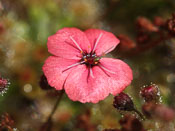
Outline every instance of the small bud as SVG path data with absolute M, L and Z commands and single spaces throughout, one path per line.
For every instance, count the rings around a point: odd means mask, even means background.
M 141 97 L 146 101 L 144 102 L 157 102 L 155 103 L 159 102 L 160 97 L 160 93 L 157 85 L 153 84 L 149 85 L 151 86 L 147 86 L 141 89 L 140 93 Z
M 136 108 L 134 108 L 134 104 L 131 98 L 126 94 L 122 92 L 120 94 L 114 97 L 114 99 L 113 106 L 117 109 L 123 111 L 132 111 Z
M 40 79 L 39 84 L 41 88 L 41 89 L 46 90 L 53 89 L 48 83 L 47 79 L 44 74 L 40 77 Z
M 126 94 L 122 92 L 120 94 L 114 97 L 114 99 L 113 106 L 120 111 L 134 111 L 136 114 L 137 112 L 137 114 L 140 118 L 144 120 L 144 118 L 142 114 L 134 107 L 134 104 L 131 98 L 132 97 L 130 97 Z
M 4 92 L 5 94 L 8 89 L 8 84 L 9 86 L 8 80 L 4 79 L 1 77 L 0 78 L 0 96 L 1 94 L 3 97 Z
M 139 17 L 137 20 L 136 24 L 138 28 L 138 29 L 150 32 L 157 32 L 159 30 L 154 24 L 153 25 L 151 21 L 144 17 Z

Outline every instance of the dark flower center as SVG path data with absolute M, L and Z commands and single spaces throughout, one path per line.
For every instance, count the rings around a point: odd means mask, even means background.
M 93 66 L 98 64 L 100 59 L 101 58 L 95 55 L 97 54 L 93 53 L 85 53 L 87 54 L 83 54 L 82 61 L 85 61 L 85 64 L 89 66 Z

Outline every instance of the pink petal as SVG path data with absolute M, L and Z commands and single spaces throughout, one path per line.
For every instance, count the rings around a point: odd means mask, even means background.
M 56 56 L 63 57 L 61 58 L 74 59 L 81 59 L 82 53 L 78 47 L 76 46 L 78 45 L 84 52 L 90 52 L 91 48 L 89 41 L 84 33 L 80 30 L 76 28 L 64 28 L 60 30 L 56 33 L 56 34 L 49 37 L 48 40 L 47 45 L 48 47 L 48 51 L 52 54 Z M 75 44 L 77 43 L 77 45 Z
M 85 31 L 85 33 L 91 44 L 92 50 L 94 46 L 94 45 L 98 39 L 99 38 L 100 38 L 98 44 L 97 42 L 97 46 L 95 52 L 98 56 L 103 54 L 104 53 L 106 54 L 114 49 L 119 43 L 120 42 L 119 39 L 118 39 L 111 33 L 103 30 L 97 29 L 89 29 Z
M 75 68 L 74 69 L 69 75 L 65 83 L 65 90 L 68 95 L 68 97 L 74 101 L 79 101 L 83 103 L 88 102 L 96 103 L 101 100 L 105 99 L 109 94 L 110 93 L 114 95 L 121 92 L 122 91 L 131 83 L 132 77 L 132 71 L 128 65 L 120 60 L 107 58 L 103 58 L 100 62 L 102 63 L 104 67 L 113 72 L 115 72 L 115 74 L 110 73 L 106 72 L 98 66 L 94 66 L 92 69 L 93 75 L 93 77 L 91 77 L 86 66 L 84 65 L 80 65 Z
M 100 65 L 101 65 L 107 69 L 108 70 L 112 72 L 113 72 L 115 73 L 111 73 L 107 71 L 103 70 L 104 72 L 110 76 L 109 78 L 111 82 L 110 83 L 111 89 L 112 89 L 110 93 L 114 95 L 118 94 L 119 93 L 123 90 L 130 84 L 133 79 L 132 69 L 124 62 L 118 59 L 108 58 L 104 58 L 100 59 Z
M 59 57 L 51 56 L 45 61 L 45 63 L 42 69 L 43 69 L 43 71 L 48 81 L 49 85 L 56 88 L 57 90 L 61 90 L 63 87 L 65 81 L 68 75 L 72 70 L 72 69 L 76 67 L 73 67 L 65 71 L 64 70 L 69 66 L 75 63 L 77 63 L 77 61 L 76 60 L 64 59 Z

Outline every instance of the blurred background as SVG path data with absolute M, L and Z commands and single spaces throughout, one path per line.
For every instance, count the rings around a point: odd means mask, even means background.
M 174 28 L 172 14 L 175 8 L 175 0 L 84 0 L 0 0 L 0 77 L 8 80 L 7 92 L 0 96 L 0 115 L 6 112 L 11 115 L 14 121 L 14 127 L 21 131 L 38 131 L 47 119 L 56 101 L 59 92 L 52 89 L 46 90 L 40 87 L 41 83 L 39 84 L 42 74 L 42 66 L 46 58 L 50 55 L 47 50 L 47 38 L 58 30 L 64 27 L 76 27 L 85 30 L 91 28 L 97 28 L 106 30 L 111 32 L 121 39 L 121 43 L 108 57 L 120 58 L 130 65 L 133 71 L 134 79 L 131 84 L 125 91 L 132 97 L 136 107 L 139 111 L 143 102 L 139 95 L 140 89 L 145 85 L 150 85 L 151 82 L 159 86 L 161 94 L 162 103 L 172 108 L 175 108 L 174 96 L 175 98 L 175 42 L 173 38 L 174 32 Z M 121 117 L 120 113 L 113 106 L 113 96 L 111 95 L 97 104 L 73 102 L 65 95 L 64 95 L 53 117 L 52 130 L 55 131 L 101 131 L 107 128 L 120 128 L 118 121 Z M 156 126 L 149 123 L 144 125 L 147 130 Z M 168 21 L 171 21 L 170 25 L 167 27 Z

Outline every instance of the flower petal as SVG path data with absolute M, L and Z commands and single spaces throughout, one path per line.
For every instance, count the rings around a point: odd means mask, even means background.
M 93 74 L 94 78 L 90 77 L 88 69 L 86 66 L 87 65 L 80 65 L 75 68 L 73 72 L 70 73 L 65 83 L 65 89 L 66 93 L 71 100 L 75 101 L 79 101 L 83 103 L 88 102 L 96 103 L 100 100 L 104 99 L 108 94 L 107 88 L 108 86 L 108 82 L 104 80 L 106 79 L 102 77 L 105 75 L 100 75 L 99 73 L 103 73 L 99 68 L 100 72 L 96 71 L 98 72 L 93 72 Z M 93 68 L 98 68 L 97 66 Z
M 82 51 L 86 52 L 90 52 L 91 50 L 91 46 L 89 42 L 89 41 L 84 33 L 80 30 L 76 28 L 64 28 L 60 30 L 56 33 L 56 34 L 49 37 L 47 42 L 48 50 L 51 54 L 64 58 L 71 59 L 81 59 L 82 54 Z
M 58 90 L 61 90 L 63 87 L 65 81 L 68 75 L 72 70 L 72 69 L 76 67 L 73 67 L 65 71 L 64 70 L 69 66 L 78 62 L 76 60 L 64 59 L 59 57 L 51 56 L 45 61 L 45 63 L 42 69 L 43 69 L 43 71 L 47 79 L 50 86 L 54 87 Z
M 112 90 L 111 91 L 113 92 L 109 92 L 115 95 L 119 93 L 123 90 L 125 89 L 125 87 L 129 85 L 133 79 L 132 69 L 124 62 L 118 59 L 108 58 L 103 58 L 101 59 L 100 60 L 100 66 L 101 64 L 104 68 L 104 69 L 102 68 L 103 71 L 109 76 L 110 82 L 110 86 Z M 106 69 L 108 70 L 105 70 Z
M 92 68 L 93 76 L 93 78 L 90 74 L 87 67 L 84 65 L 80 65 L 75 68 L 74 69 L 69 75 L 65 83 L 65 90 L 69 97 L 71 99 L 75 101 L 79 101 L 83 103 L 88 102 L 96 103 L 99 101 L 105 99 L 111 92 L 114 96 L 122 91 L 131 83 L 132 77 L 132 72 L 129 66 L 123 62 L 119 60 L 107 58 L 102 58 L 101 62 L 105 68 L 108 68 L 108 70 L 112 70 L 115 74 L 107 72 L 106 72 L 101 68 L 99 66 L 95 66 Z
M 105 53 L 106 54 L 114 49 L 119 43 L 120 42 L 119 39 L 118 39 L 111 33 L 103 30 L 97 29 L 89 29 L 85 31 L 85 33 L 91 44 L 92 49 L 92 51 L 96 44 L 97 44 L 95 51 L 95 53 L 99 56 Z

